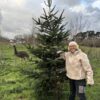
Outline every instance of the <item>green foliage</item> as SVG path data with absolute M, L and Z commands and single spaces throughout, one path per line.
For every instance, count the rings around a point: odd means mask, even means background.
M 35 92 L 37 96 L 37 100 L 51 100 L 52 97 L 52 100 L 61 100 L 63 97 L 62 90 L 63 92 L 63 84 L 64 80 L 66 80 L 65 72 L 64 67 L 65 67 L 64 62 L 65 64 L 64 60 L 58 60 L 59 54 L 57 54 L 58 49 L 59 50 L 62 50 L 63 52 L 65 44 L 65 40 L 67 40 L 68 33 L 65 29 L 66 24 L 63 24 L 64 17 L 63 16 L 64 10 L 58 17 L 58 11 L 55 11 L 55 5 L 52 9 L 52 0 L 47 0 L 47 4 L 45 1 L 46 6 L 48 10 L 47 12 L 46 9 L 43 8 L 44 14 L 39 18 L 36 20 L 33 18 L 38 28 L 39 32 L 37 35 L 37 38 L 38 42 L 37 46 L 33 47 L 34 48 L 29 48 L 30 52 L 38 58 L 38 59 L 39 60 L 35 61 L 37 65 L 37 69 L 39 69 L 39 70 L 36 74 L 36 70 L 34 73 L 33 71 L 33 77 L 35 76 L 36 80 L 38 77 L 38 80 L 36 84 L 35 91 Z
M 37 88 L 35 84 L 39 82 L 38 78 L 34 76 L 34 75 L 38 76 L 36 74 L 32 74 L 36 71 L 36 72 L 38 71 L 39 73 L 39 70 L 37 70 L 37 66 L 32 62 L 28 61 L 24 62 L 22 61 L 18 58 L 13 55 L 13 49 L 12 47 L 8 45 L 3 43 L 4 44 L 0 44 L 0 62 L 2 59 L 3 63 L 0 64 L 0 100 L 36 100 L 35 95 L 35 88 Z M 93 66 L 94 74 L 95 85 L 92 87 L 87 87 L 86 90 L 87 100 L 99 100 L 100 96 L 100 69 L 99 71 L 100 63 L 100 48 L 93 48 L 85 47 L 81 47 L 88 55 L 89 56 L 91 65 Z M 64 91 L 62 92 L 64 96 L 65 97 L 61 99 L 63 100 L 67 100 L 68 98 L 69 92 L 69 88 L 67 83 L 66 85 L 66 80 L 62 86 L 62 87 Z M 20 47 L 19 45 L 17 46 L 18 50 L 25 50 L 25 48 L 21 45 Z M 55 98 L 51 95 L 53 94 L 49 94 L 48 98 L 52 100 L 54 100 L 51 98 Z M 32 56 L 33 60 L 37 61 L 38 59 L 37 60 L 34 56 L 33 58 Z M 34 77 L 38 79 L 36 79 L 34 81 Z M 57 100 L 56 98 L 55 100 Z M 45 96 L 46 98 L 46 95 Z
M 14 57 L 13 47 L 9 46 L 11 45 L 5 44 L 3 43 L 2 45 L 0 42 L 0 100 L 20 100 L 18 99 L 28 100 L 32 97 L 30 96 L 34 97 L 32 93 L 34 92 L 30 84 L 32 84 L 34 81 L 28 78 L 27 76 L 23 75 L 22 70 L 23 69 L 27 69 L 27 67 L 31 69 L 30 66 L 33 63 L 28 61 L 26 62 L 28 63 L 26 63 L 15 56 Z M 18 46 L 18 50 L 23 49 L 25 50 L 26 49 L 22 46 Z M 32 66 L 33 68 L 35 67 L 33 66 Z M 34 98 L 32 99 L 34 100 Z

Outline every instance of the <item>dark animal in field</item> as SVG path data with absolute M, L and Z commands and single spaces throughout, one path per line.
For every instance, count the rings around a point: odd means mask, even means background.
M 13 45 L 14 50 L 14 54 L 18 57 L 22 59 L 29 58 L 29 56 L 27 52 L 25 51 L 17 51 L 17 49 L 15 45 Z

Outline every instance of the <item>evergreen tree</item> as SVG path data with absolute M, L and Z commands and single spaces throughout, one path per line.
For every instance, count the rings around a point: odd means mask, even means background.
M 60 15 L 58 15 L 58 12 L 60 11 L 55 11 L 55 7 L 56 6 L 52 7 L 52 0 L 47 0 L 47 2 L 44 2 L 46 6 L 48 9 L 48 11 L 45 11 L 47 10 L 43 8 L 44 14 L 37 19 L 37 20 L 33 18 L 33 19 L 38 27 L 39 33 L 37 34 L 37 38 L 38 44 L 34 47 L 29 46 L 29 48 L 28 48 L 34 56 L 35 55 L 40 60 L 36 61 L 38 72 L 35 70 L 33 77 L 37 79 L 37 82 L 35 86 L 35 92 L 37 95 L 37 100 L 61 100 L 62 96 L 63 97 L 62 93 L 63 89 L 62 86 L 65 79 L 66 79 L 65 72 L 63 71 L 65 66 L 64 64 L 64 60 L 56 59 L 60 56 L 57 53 L 58 50 L 62 50 L 62 51 L 66 50 L 65 45 L 66 45 L 65 40 L 66 40 L 68 35 L 68 31 L 65 31 L 65 28 L 66 24 L 63 24 L 64 17 L 63 16 L 64 10 L 62 11 Z

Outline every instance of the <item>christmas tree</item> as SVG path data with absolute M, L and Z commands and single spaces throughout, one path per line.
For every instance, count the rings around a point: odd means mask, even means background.
M 43 8 L 44 13 L 37 20 L 33 18 L 33 21 L 35 21 L 37 27 L 39 32 L 37 34 L 37 42 L 38 42 L 36 46 L 28 48 L 34 56 L 38 58 L 38 61 L 36 61 L 36 65 L 37 65 L 36 69 L 33 75 L 34 78 L 36 78 L 37 82 L 35 86 L 35 92 L 37 95 L 37 100 L 61 100 L 61 99 L 63 95 L 63 90 L 62 86 L 65 79 L 66 80 L 65 72 L 64 67 L 65 67 L 64 62 L 64 60 L 58 59 L 57 59 L 59 56 L 59 54 L 57 54 L 57 51 L 62 50 L 62 51 L 66 50 L 66 42 L 68 35 L 69 31 L 65 31 L 67 30 L 65 28 L 66 24 L 63 24 L 64 19 L 63 15 L 64 11 L 64 9 L 59 16 L 58 12 L 60 11 L 55 11 L 56 6 L 52 7 L 52 0 L 47 0 L 47 2 L 44 2 L 46 7 L 46 9 Z M 36 71 L 37 70 L 39 71 Z

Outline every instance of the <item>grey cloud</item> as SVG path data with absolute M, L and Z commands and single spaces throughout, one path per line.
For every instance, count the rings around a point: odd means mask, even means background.
M 29 11 L 25 8 L 16 8 L 15 6 L 15 8 L 7 6 L 8 7 L 2 7 L 2 31 L 14 33 L 15 34 L 17 32 L 23 33 L 27 32 L 25 33 L 31 32 L 32 22 L 32 15 L 33 17 L 32 11 Z
M 10 32 L 15 34 L 18 33 L 26 33 L 31 32 L 33 23 L 32 18 L 33 17 L 37 18 L 38 17 L 43 13 L 42 7 L 41 6 L 41 2 L 42 4 L 44 0 L 25 0 L 25 1 L 24 5 L 18 8 L 17 6 L 10 6 L 10 5 L 6 3 L 5 4 L 1 3 L 4 2 L 0 0 L 0 6 L 2 10 L 2 23 L 3 31 L 6 32 Z M 84 18 L 87 18 L 90 22 L 91 20 L 91 25 L 90 29 L 99 30 L 100 32 L 99 26 L 100 28 L 100 9 L 98 8 L 93 8 L 92 5 L 93 2 L 97 0 L 86 0 L 86 4 L 87 3 L 85 10 L 86 8 L 86 13 L 84 13 Z M 80 14 L 76 12 L 72 12 L 68 9 L 71 7 L 71 8 L 75 6 L 79 6 L 80 5 L 82 0 L 54 0 L 54 6 L 55 4 L 57 8 L 55 9 L 59 9 L 60 13 L 62 10 L 63 9 L 65 9 L 64 17 L 65 15 L 66 19 L 65 21 L 69 22 L 70 21 L 70 17 L 71 18 L 75 19 L 74 18 L 73 16 L 77 16 Z
M 90 19 L 92 19 L 89 21 L 94 21 L 93 24 L 96 22 L 99 22 L 100 24 L 100 9 L 98 8 L 93 8 L 91 5 L 86 8 L 87 12 L 85 15 Z
M 18 8 L 16 5 L 14 6 L 7 5 L 7 3 L 4 3 L 0 1 L 0 5 L 2 9 L 2 13 L 3 11 L 2 15 L 3 19 L 2 20 L 2 31 L 14 33 L 15 34 L 16 32 L 25 33 L 31 32 L 32 28 L 33 20 L 32 22 L 32 17 L 36 17 L 40 15 L 41 11 L 41 3 L 43 0 L 41 0 L 41 2 L 40 1 L 40 0 L 35 1 L 33 0 L 25 0 L 25 2 L 24 6 Z
M 71 6 L 79 5 L 80 4 L 80 0 L 55 0 L 57 4 L 59 1 L 59 4 Z
M 91 5 L 86 8 L 86 9 L 88 13 L 91 13 L 99 9 L 97 8 L 93 8 Z
M 87 9 L 87 13 L 83 15 L 88 19 L 88 20 L 90 24 L 90 25 L 89 29 L 92 30 L 97 31 L 97 30 L 100 31 L 99 26 L 100 26 L 100 19 L 99 21 L 100 17 L 100 10 L 96 8 L 88 7 Z M 99 29 L 99 30 L 98 30 L 98 29 Z
M 14 12 L 8 11 L 10 12 L 4 12 L 3 17 L 2 25 L 3 25 L 4 30 L 9 31 L 13 31 L 13 32 L 24 27 L 27 28 L 25 27 L 30 28 L 30 24 L 29 23 L 31 22 L 32 14 L 28 14 L 30 15 L 23 13 L 18 12 L 20 13 L 17 12 Z

